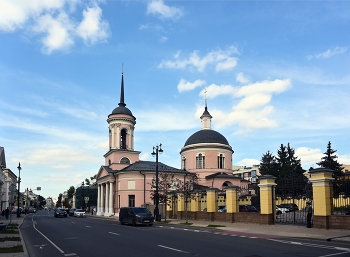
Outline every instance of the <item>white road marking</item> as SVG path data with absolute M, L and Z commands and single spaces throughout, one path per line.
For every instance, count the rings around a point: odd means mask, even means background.
M 62 250 L 56 245 L 48 238 L 36 228 L 34 223 L 33 220 L 33 216 L 32 218 L 33 226 L 36 231 L 40 234 L 48 241 L 59 251 L 63 254 L 64 254 L 64 251 Z
M 175 251 L 184 253 L 188 253 L 188 252 L 173 248 L 161 245 L 157 245 L 160 247 Z
M 87 226 L 85 227 L 91 228 L 91 226 Z
M 112 232 L 108 232 L 108 233 L 116 235 L 121 235 L 113 232 Z
M 74 253 L 70 253 L 68 254 L 64 254 L 64 256 L 76 256 L 76 254 Z

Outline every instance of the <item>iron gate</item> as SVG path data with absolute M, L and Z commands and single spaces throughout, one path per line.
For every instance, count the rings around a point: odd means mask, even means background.
M 291 175 L 289 176 L 281 177 L 276 179 L 275 199 L 276 207 L 275 213 L 276 219 L 276 223 L 295 224 L 305 224 L 307 223 L 305 210 L 306 202 L 312 202 L 312 185 L 310 181 L 303 175 L 295 176 Z

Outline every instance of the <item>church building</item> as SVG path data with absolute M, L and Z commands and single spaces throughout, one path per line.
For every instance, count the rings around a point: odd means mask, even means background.
M 126 106 L 124 99 L 124 74 L 122 73 L 120 98 L 120 102 L 108 117 L 109 149 L 104 156 L 106 162 L 99 169 L 96 180 L 98 189 L 97 204 L 97 215 L 109 216 L 114 215 L 118 215 L 120 207 L 148 206 L 154 204 L 151 196 L 152 190 L 151 185 L 156 173 L 156 162 L 152 161 L 143 161 L 139 159 L 140 151 L 135 151 L 134 144 L 134 135 L 136 122 L 136 118 Z M 173 175 L 175 179 L 185 179 L 194 173 L 198 173 L 200 180 L 200 184 L 204 188 L 214 188 L 223 189 L 227 186 L 246 184 L 247 182 L 238 177 L 232 175 L 232 154 L 234 152 L 225 137 L 218 132 L 211 129 L 211 121 L 212 117 L 208 111 L 206 103 L 204 114 L 201 117 L 202 129 L 188 138 L 180 152 L 181 160 L 181 169 L 173 168 L 158 161 L 158 170 L 159 174 L 166 173 Z

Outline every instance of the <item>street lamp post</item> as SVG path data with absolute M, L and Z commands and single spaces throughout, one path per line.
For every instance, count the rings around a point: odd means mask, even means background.
M 156 157 L 156 184 L 155 201 L 155 210 L 154 212 L 156 221 L 161 221 L 159 214 L 159 186 L 158 169 L 158 154 L 164 153 L 163 152 L 162 147 L 161 149 L 162 144 L 160 144 L 155 147 L 153 147 L 152 157 Z
M 17 204 L 18 204 L 17 208 L 18 206 L 17 211 L 17 217 L 20 217 L 20 202 L 19 204 L 20 198 L 20 184 L 21 180 L 20 176 L 20 172 L 22 168 L 21 167 L 19 162 L 19 166 L 17 168 L 19 172 L 18 183 L 18 191 Z
M 82 185 L 82 197 L 81 208 L 84 209 L 83 205 L 84 201 L 84 185 L 85 185 L 83 180 Z

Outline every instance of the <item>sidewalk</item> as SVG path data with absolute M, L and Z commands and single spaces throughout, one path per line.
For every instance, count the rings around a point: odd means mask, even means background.
M 327 241 L 335 241 L 339 242 L 350 243 L 350 230 L 343 230 L 308 228 L 302 225 L 283 224 L 267 225 L 263 225 L 247 223 L 231 223 L 212 221 L 190 220 L 186 221 L 193 224 L 191 225 L 184 225 L 186 220 L 171 219 L 167 219 L 168 224 L 181 225 L 189 227 L 208 227 L 208 225 L 217 225 L 222 227 L 217 227 L 215 228 L 225 231 L 232 231 L 245 233 L 252 234 L 259 234 L 276 236 L 309 239 L 313 239 Z M 110 217 L 98 216 L 94 215 L 94 216 L 87 214 L 87 217 L 101 218 L 106 219 L 114 219 L 118 222 L 118 217 L 114 216 Z M 161 222 L 155 222 L 155 225 L 160 225 L 164 222 L 164 218 Z
M 28 256 L 26 248 L 20 231 L 19 230 L 19 234 L 0 234 L 0 238 L 10 237 L 12 236 L 21 238 L 21 241 L 9 241 L 1 242 L 0 240 L 0 248 L 10 247 L 11 246 L 15 246 L 21 244 L 23 248 L 24 252 L 12 253 L 0 253 L 0 257 L 26 257 Z M 21 225 L 26 215 L 21 213 L 21 217 L 17 217 L 17 214 L 11 214 L 8 220 L 4 216 L 0 216 L 0 222 L 5 224 L 6 225 L 10 224 L 10 223 L 14 224 L 18 224 L 18 229 Z
M 187 223 L 194 223 L 189 227 L 207 227 L 209 224 L 214 225 L 219 225 L 223 227 L 216 227 L 221 230 L 240 232 L 252 234 L 260 234 L 277 236 L 286 237 L 301 238 L 306 239 L 313 239 L 327 241 L 335 241 L 339 242 L 350 243 L 350 230 L 343 230 L 308 228 L 306 226 L 298 225 L 286 224 L 264 225 L 255 224 L 247 223 L 237 223 L 215 222 L 204 221 L 194 220 L 188 220 Z M 185 220 L 178 220 L 170 219 L 170 224 L 178 224 L 185 223 Z

